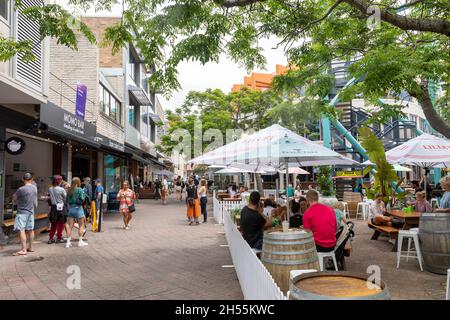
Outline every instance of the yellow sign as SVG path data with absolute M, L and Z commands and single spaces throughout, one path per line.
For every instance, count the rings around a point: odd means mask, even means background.
M 357 171 L 337 171 L 336 174 L 337 177 L 343 177 L 341 176 L 350 177 L 359 177 L 363 175 L 361 171 L 359 170 L 355 170 Z

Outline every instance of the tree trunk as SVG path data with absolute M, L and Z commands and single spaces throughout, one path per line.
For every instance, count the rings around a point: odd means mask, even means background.
M 417 99 L 421 106 L 425 116 L 432 128 L 443 135 L 448 139 L 450 139 L 450 125 L 445 122 L 439 115 L 434 107 L 428 91 L 428 81 L 422 79 L 420 85 L 421 90 L 419 94 L 411 93 L 410 94 Z

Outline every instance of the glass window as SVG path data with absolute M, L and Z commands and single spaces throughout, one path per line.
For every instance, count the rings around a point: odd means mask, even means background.
M 100 110 L 103 112 L 105 112 L 104 99 L 104 90 L 102 85 L 99 85 L 99 100 Z
M 104 154 L 104 163 L 105 185 L 105 191 L 106 193 L 119 191 L 121 183 L 126 177 L 124 170 L 125 166 L 126 168 L 125 160 L 121 158 L 108 154 Z
M 129 124 L 133 126 L 134 128 L 135 126 L 135 107 L 130 105 L 129 107 L 128 105 L 128 116 L 129 114 L 128 118 Z
M 0 17 L 4 18 L 4 19 L 8 20 L 8 0 L 0 0 Z
M 121 123 L 121 105 L 120 101 L 115 98 L 110 92 L 101 85 L 100 84 L 99 93 L 99 102 L 101 106 L 101 111 L 103 112 L 119 123 Z

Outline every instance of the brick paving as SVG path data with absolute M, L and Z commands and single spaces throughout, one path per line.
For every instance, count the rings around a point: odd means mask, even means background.
M 18 245 L 8 245 L 0 249 L 0 299 L 237 299 L 244 299 L 234 268 L 221 268 L 232 263 L 227 247 L 219 247 L 226 242 L 225 235 L 218 233 L 223 231 L 223 227 L 215 224 L 211 216 L 209 223 L 196 226 L 187 226 L 184 206 L 171 198 L 167 206 L 163 206 L 159 200 L 141 200 L 128 231 L 123 230 L 120 214 L 107 214 L 104 220 L 104 232 L 98 233 L 87 232 L 89 246 L 78 248 L 75 241 L 73 248 L 66 249 L 63 244 L 46 244 L 48 234 L 39 235 L 35 241 L 35 253 L 31 253 L 26 257 L 14 257 L 10 255 L 18 249 Z M 69 290 L 65 284 L 69 275 L 66 271 L 69 265 L 78 265 L 81 271 L 81 289 Z
M 392 299 L 410 300 L 421 299 L 445 299 L 445 290 L 446 276 L 432 273 L 425 270 L 422 272 L 416 259 L 409 259 L 408 263 L 404 257 L 400 262 L 400 268 L 396 269 L 396 252 L 391 252 L 392 245 L 388 241 L 388 237 L 381 237 L 377 240 L 370 240 L 373 233 L 372 229 L 368 228 L 367 223 L 361 220 L 352 220 L 355 224 L 355 237 L 352 243 L 353 249 L 349 258 L 346 258 L 347 267 L 348 271 L 366 273 L 367 267 L 371 265 L 376 265 L 380 266 L 381 274 L 381 278 L 386 284 L 390 292 Z M 407 245 L 405 240 L 404 245 Z

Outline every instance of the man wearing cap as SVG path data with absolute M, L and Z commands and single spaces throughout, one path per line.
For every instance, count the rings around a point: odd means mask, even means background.
M 104 192 L 104 187 L 103 189 L 102 183 L 100 178 L 97 178 L 95 181 L 95 187 L 94 196 L 95 198 L 97 211 L 99 210 L 100 206 L 102 203 L 102 196 Z
M 14 225 L 14 230 L 19 232 L 22 249 L 12 255 L 16 256 L 25 256 L 29 252 L 33 252 L 32 246 L 34 237 L 34 217 L 35 209 L 38 205 L 37 200 L 37 189 L 33 182 L 33 178 L 30 173 L 26 173 L 23 177 L 24 185 L 18 189 L 14 195 L 14 199 L 17 206 L 17 212 Z M 27 248 L 27 233 L 29 237 L 29 247 Z

